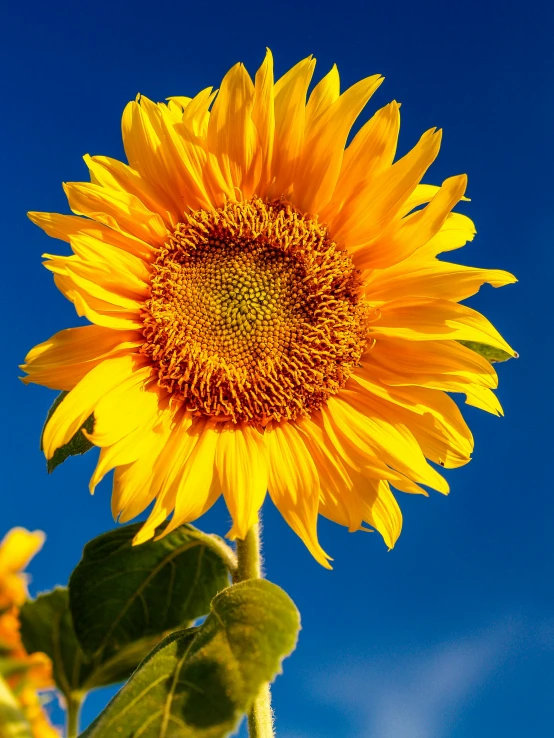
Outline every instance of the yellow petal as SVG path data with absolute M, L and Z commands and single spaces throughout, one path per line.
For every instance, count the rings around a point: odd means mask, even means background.
M 124 148 L 130 166 L 135 170 L 159 192 L 163 194 L 165 209 L 176 214 L 181 213 L 183 206 L 182 196 L 186 191 L 178 172 L 179 160 L 174 155 L 174 148 L 163 125 L 161 109 L 145 97 L 138 96 L 136 101 L 128 103 L 122 115 L 122 131 Z
M 331 568 L 328 562 L 329 557 L 320 546 L 317 535 L 317 523 L 319 500 L 319 476 L 315 465 L 306 448 L 301 435 L 290 421 L 280 424 L 274 423 L 267 426 L 265 435 L 269 461 L 269 493 L 274 503 L 290 526 L 299 536 L 317 561 L 326 568 Z
M 215 460 L 222 492 L 233 520 L 233 526 L 229 536 L 244 539 L 249 530 L 258 520 L 258 513 L 266 494 L 268 483 L 268 470 L 267 455 L 262 434 L 256 429 L 246 424 L 227 423 L 220 433 L 217 445 Z
M 149 293 L 144 288 L 150 284 L 151 276 L 151 268 L 145 260 L 126 251 L 117 246 L 106 243 L 86 233 L 81 233 L 70 236 L 71 249 L 81 262 L 88 262 L 101 272 L 102 279 L 109 281 L 107 275 L 111 274 L 111 283 L 120 278 L 128 290 L 138 296 L 142 297 Z
M 466 397 L 466 404 L 473 406 L 490 413 L 499 416 L 504 414 L 502 406 L 498 399 L 492 390 L 488 388 L 476 385 L 468 385 L 462 388 L 454 389 L 445 388 L 446 390 L 455 392 L 457 391 L 465 393 Z
M 45 534 L 39 530 L 31 532 L 21 527 L 15 527 L 5 535 L 0 544 L 0 573 L 13 573 L 23 571 L 34 556 L 43 546 L 45 539 Z
M 150 436 L 151 443 L 145 444 L 141 454 L 136 461 L 125 465 L 118 465 L 114 473 L 112 496 L 112 514 L 122 523 L 128 522 L 144 511 L 156 496 L 157 490 L 152 481 L 151 471 L 162 450 L 166 435 L 162 434 L 156 436 Z
M 334 64 L 329 73 L 323 77 L 320 81 L 313 89 L 309 97 L 306 107 L 306 119 L 305 123 L 306 137 L 309 138 L 320 118 L 339 97 L 340 93 L 340 79 L 337 66 Z
M 382 413 L 382 408 L 375 402 L 371 402 L 369 395 L 365 397 L 350 390 L 344 390 L 338 395 L 329 399 L 326 410 L 333 419 L 340 434 L 343 445 L 350 447 L 359 454 L 367 453 L 368 459 L 375 454 L 388 465 L 416 482 L 422 483 L 444 493 L 448 493 L 448 486 L 443 478 L 428 464 L 420 447 L 413 435 L 404 424 L 390 422 Z
M 255 88 L 252 112 L 252 120 L 256 128 L 259 143 L 261 160 L 261 169 L 257 192 L 260 197 L 264 197 L 267 193 L 267 188 L 271 182 L 273 175 L 272 171 L 275 125 L 274 88 L 273 58 L 271 51 L 267 49 L 264 61 L 257 72 L 255 79 Z
M 134 331 L 123 332 L 92 325 L 66 329 L 56 334 L 46 341 L 34 347 L 27 355 L 21 368 L 28 373 L 28 377 L 23 378 L 24 383 L 34 382 L 55 389 L 70 390 L 95 366 L 106 358 L 135 351 L 143 342 L 142 336 Z
M 219 434 L 216 424 L 202 418 L 202 422 L 192 425 L 189 431 L 190 435 L 196 435 L 196 442 L 186 458 L 182 467 L 168 491 L 168 497 L 175 500 L 174 516 L 162 535 L 166 535 L 183 523 L 194 521 L 210 508 L 219 496 L 220 490 L 213 484 L 215 467 L 215 455 Z
M 148 417 L 143 417 L 143 423 L 133 431 L 111 446 L 105 448 L 101 448 L 97 465 L 89 483 L 89 489 L 92 495 L 96 487 L 107 473 L 116 467 L 128 465 L 142 458 L 145 453 L 150 453 L 154 448 L 157 453 L 161 453 L 170 435 L 172 424 L 176 411 L 175 407 L 171 408 L 168 401 L 162 401 L 156 411 Z M 126 502 L 120 497 L 112 494 L 112 513 L 115 520 L 123 512 Z
M 102 280 L 102 272 L 89 264 L 75 257 L 61 257 L 53 255 L 45 254 L 43 255 L 50 260 L 44 263 L 45 267 L 55 273 L 62 274 L 71 282 L 74 290 L 82 294 L 87 299 L 91 297 L 112 306 L 109 310 L 114 311 L 114 308 L 119 308 L 126 312 L 138 313 L 142 310 L 144 298 L 148 296 L 148 289 L 143 285 L 144 292 L 143 299 L 128 296 L 133 290 L 126 290 L 126 280 L 124 276 L 119 282 L 115 279 Z
M 55 410 L 45 428 L 43 439 L 44 451 L 47 459 L 51 459 L 55 451 L 69 441 L 93 411 L 95 406 L 106 392 L 116 386 L 140 368 L 145 363 L 141 359 L 130 355 L 107 359 L 92 369 L 69 393 Z
M 275 130 L 273 160 L 274 181 L 269 192 L 271 197 L 279 197 L 285 193 L 293 181 L 304 142 L 306 94 L 315 68 L 315 61 L 312 57 L 308 57 L 293 67 L 282 77 L 276 82 L 274 91 L 275 111 Z
M 338 181 L 331 202 L 322 210 L 322 220 L 329 223 L 332 230 L 337 224 L 335 220 L 340 210 L 345 203 L 353 198 L 358 190 L 369 186 L 370 181 L 376 177 L 380 172 L 392 165 L 396 151 L 400 120 L 399 106 L 397 102 L 392 102 L 380 110 L 361 128 L 345 151 Z
M 114 305 L 98 299 L 78 290 L 70 277 L 56 274 L 54 278 L 54 282 L 63 295 L 73 303 L 79 316 L 84 316 L 93 323 L 99 326 L 125 331 L 141 329 L 142 325 L 138 310 L 128 312 Z
M 386 269 L 374 269 L 367 279 L 367 289 L 374 303 L 406 297 L 421 297 L 445 299 L 457 302 L 465 299 L 477 293 L 483 284 L 489 284 L 496 288 L 517 282 L 515 276 L 503 270 L 482 269 L 440 261 L 433 257 L 422 258 L 417 251 L 413 256 L 400 263 Z
M 389 549 L 393 548 L 402 530 L 402 514 L 399 506 L 390 488 L 389 483 L 383 480 L 376 480 L 361 473 L 352 472 L 352 483 L 360 502 L 364 521 L 375 528 L 382 536 Z
M 209 123 L 209 109 L 218 92 L 214 92 L 212 87 L 208 87 L 203 90 L 194 97 L 186 107 L 182 117 L 182 121 L 185 127 L 189 129 L 196 137 L 205 138 L 207 134 L 207 130 Z
M 129 234 L 123 234 L 104 225 L 78 216 L 53 213 L 29 212 L 28 216 L 30 220 L 44 230 L 49 236 L 69 242 L 73 236 L 86 236 L 102 243 L 115 246 L 146 261 L 152 261 L 154 250 L 152 245 Z
M 414 385 L 444 389 L 435 385 L 441 381 L 457 380 L 461 383 L 473 383 L 489 388 L 498 387 L 498 379 L 495 369 L 487 360 L 456 341 L 423 341 L 419 342 L 381 336 L 372 349 L 364 354 L 361 365 L 367 369 L 368 374 L 389 385 Z
M 418 255 L 422 257 L 427 256 L 435 256 L 440 253 L 447 251 L 454 250 L 464 246 L 468 242 L 473 240 L 476 230 L 474 225 L 470 218 L 460 213 L 450 213 L 440 231 L 426 244 L 419 249 Z
M 383 479 L 389 481 L 398 489 L 404 492 L 428 496 L 427 492 L 417 484 L 410 477 L 387 465 L 379 451 L 378 447 L 373 447 L 368 444 L 367 429 L 364 424 L 359 422 L 348 425 L 349 421 L 345 416 L 342 408 L 334 408 L 334 412 L 329 412 L 329 407 L 324 407 L 320 413 L 312 414 L 312 420 L 323 429 L 324 433 L 333 449 L 335 460 L 344 462 L 349 476 L 352 470 L 363 473 L 377 479 Z
M 92 183 L 97 184 L 108 190 L 119 190 L 134 195 L 152 212 L 156 213 L 161 217 L 168 229 L 179 220 L 180 211 L 176 209 L 171 210 L 171 204 L 165 194 L 158 189 L 135 170 L 122 162 L 112 158 L 103 156 L 91 156 L 87 154 L 83 158 L 89 170 Z
M 205 418 L 193 419 L 190 413 L 180 406 L 175 413 L 170 423 L 165 425 L 163 432 L 167 434 L 163 447 L 151 468 L 149 476 L 152 491 L 156 498 L 153 508 L 147 520 L 134 539 L 134 545 L 150 539 L 154 536 L 156 529 L 174 511 L 179 479 L 186 461 L 199 439 L 206 422 Z
M 480 342 L 500 349 L 517 358 L 517 353 L 511 348 L 484 316 L 469 307 L 445 300 L 413 297 L 395 300 L 380 307 L 380 317 L 372 326 L 372 331 L 377 338 L 381 335 L 392 336 L 409 340 L 463 340 Z
M 169 179 L 175 192 L 181 211 L 200 209 L 210 210 L 214 204 L 220 205 L 222 201 L 219 190 L 215 201 L 210 191 L 211 185 L 210 171 L 208 167 L 209 157 L 204 144 L 194 132 L 196 123 L 196 118 L 188 123 L 188 112 L 183 117 L 183 122 L 175 121 L 164 106 L 155 106 L 149 101 L 144 104 L 151 108 L 154 119 L 158 118 L 159 134 L 163 142 L 164 157 L 167 161 L 166 168 L 170 172 Z M 197 106 L 194 102 L 188 107 L 191 117 L 196 112 Z M 206 105 L 212 98 L 208 95 L 207 99 L 203 96 L 202 105 Z M 217 184 L 220 189 L 222 178 L 220 177 Z M 223 188 L 223 193 L 228 195 L 228 189 Z
M 182 113 L 191 102 L 192 98 L 185 96 L 170 96 L 165 99 L 169 101 L 168 107 L 170 103 L 175 103 L 179 108 Z
M 353 490 L 350 475 L 341 461 L 339 450 L 330 442 L 322 426 L 313 419 L 304 419 L 295 423 L 303 437 L 304 443 L 318 470 L 320 482 L 320 494 L 319 513 L 331 520 L 347 527 L 352 532 L 360 529 L 363 518 L 358 498 Z
M 329 107 L 321 115 L 317 121 L 311 123 L 311 130 L 307 128 L 304 148 L 294 180 L 294 202 L 302 212 L 317 213 L 331 198 L 338 180 L 344 153 L 344 148 L 351 127 L 369 99 L 383 80 L 378 74 L 354 84 Z
M 356 265 L 361 269 L 382 269 L 400 263 L 436 235 L 444 224 L 449 213 L 461 198 L 466 188 L 467 180 L 465 174 L 447 179 L 428 205 L 424 208 L 394 223 L 374 240 L 358 248 L 352 248 Z
M 95 423 L 92 433 L 84 432 L 88 439 L 97 446 L 106 447 L 113 445 L 133 431 L 155 417 L 165 393 L 160 391 L 156 384 L 151 382 L 152 368 L 147 365 L 134 371 L 114 387 L 105 393 L 96 404 L 94 410 Z
M 333 237 L 348 248 L 359 248 L 376 237 L 397 214 L 403 204 L 419 183 L 428 168 L 437 156 L 440 147 L 441 133 L 432 129 L 424 134 L 416 146 L 407 154 L 389 168 L 384 170 L 364 187 L 360 187 L 348 202 L 344 205 L 333 224 Z
M 117 190 L 107 190 L 95 184 L 74 182 L 63 185 L 71 210 L 78 215 L 83 215 L 99 222 L 125 235 L 132 235 L 154 246 L 161 246 L 167 238 L 167 228 L 159 215 L 150 211 L 136 196 Z
M 159 417 L 157 413 L 154 418 L 144 419 L 144 424 L 138 427 L 133 431 L 111 446 L 100 449 L 98 462 L 89 483 L 89 489 L 92 495 L 96 487 L 102 480 L 107 473 L 116 467 L 131 464 L 143 456 L 143 452 L 148 452 L 151 447 L 157 445 L 158 441 L 163 444 L 159 447 L 160 452 L 166 438 L 164 434 L 167 424 L 157 422 Z M 125 503 L 115 495 L 112 495 L 112 513 L 115 520 L 124 510 Z M 168 438 L 169 430 L 165 433 Z
M 224 77 L 220 90 L 212 108 L 208 128 L 208 144 L 211 151 L 216 154 L 223 175 L 230 189 L 236 188 L 242 192 L 243 197 L 247 199 L 252 195 L 260 175 L 261 166 L 256 129 L 251 117 L 254 100 L 254 85 L 242 64 L 236 64 Z
M 416 439 L 426 457 L 440 465 L 449 468 L 459 467 L 470 460 L 473 447 L 473 437 L 455 402 L 443 392 L 423 387 L 408 386 L 404 387 L 392 387 L 384 385 L 374 379 L 369 373 L 362 370 L 351 378 L 366 392 L 355 390 L 357 407 L 364 411 L 366 404 L 371 411 L 375 409 L 382 415 L 387 415 L 390 422 L 406 426 Z

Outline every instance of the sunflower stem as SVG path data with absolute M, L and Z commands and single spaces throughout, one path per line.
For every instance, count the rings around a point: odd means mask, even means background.
M 258 523 L 251 527 L 244 539 L 237 539 L 237 567 L 235 577 L 236 582 L 252 579 L 261 578 L 262 576 L 261 572 L 262 560 L 260 549 L 260 524 Z
M 234 580 L 236 582 L 262 577 L 261 539 L 260 532 L 261 528 L 260 523 L 256 523 L 248 532 L 244 540 L 237 539 L 237 556 L 238 562 Z M 271 707 L 271 696 L 269 684 L 265 684 L 256 698 L 248 715 L 248 726 L 250 738 L 274 738 L 273 721 L 273 713 Z
M 273 714 L 271 706 L 271 694 L 269 684 L 265 684 L 258 695 L 252 707 L 248 716 L 248 722 L 249 736 L 252 738 L 274 738 L 273 721 Z
M 66 724 L 66 734 L 67 738 L 76 738 L 79 734 L 79 723 L 80 711 L 83 699 L 83 696 L 79 693 L 73 692 L 67 699 Z

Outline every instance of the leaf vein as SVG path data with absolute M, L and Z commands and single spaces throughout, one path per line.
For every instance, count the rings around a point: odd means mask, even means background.
M 101 642 L 98 651 L 105 647 L 122 618 L 134 602 L 142 593 L 150 583 L 158 574 L 165 565 L 180 555 L 185 551 L 196 546 L 202 546 L 202 541 L 190 541 L 173 551 L 158 564 L 143 581 L 126 603 L 112 623 Z
M 190 642 L 183 655 L 179 661 L 175 670 L 173 680 L 164 705 L 163 714 L 163 720 L 160 733 L 160 738 L 165 738 L 169 719 L 171 712 L 171 706 L 177 684 L 179 681 L 179 677 L 182 667 L 188 656 L 193 645 L 197 637 L 193 637 Z
M 169 677 L 169 674 L 164 674 L 153 681 L 140 693 L 116 714 L 112 719 L 107 721 L 105 728 L 106 730 L 130 710 L 138 702 L 155 687 Z

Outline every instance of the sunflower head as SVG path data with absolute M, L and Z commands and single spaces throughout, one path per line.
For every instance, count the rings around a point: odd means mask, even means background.
M 153 262 L 152 293 L 144 305 L 144 344 L 141 348 L 157 369 L 158 384 L 193 410 L 208 416 L 265 426 L 271 420 L 292 420 L 318 409 L 345 384 L 354 367 L 358 364 L 366 343 L 368 304 L 362 294 L 362 280 L 350 257 L 331 240 L 325 227 L 282 201 L 265 202 L 256 197 L 246 202 L 231 202 L 211 212 L 200 210 L 187 214 Z
M 101 156 L 85 157 L 92 181 L 65 185 L 72 216 L 32 212 L 31 218 L 51 235 L 70 243 L 70 256 L 46 256 L 57 286 L 91 325 L 60 332 L 28 353 L 24 367 L 30 381 L 70 392 L 50 418 L 43 439 L 48 458 L 95 415 L 90 440 L 102 450 L 91 486 L 115 468 L 112 506 L 115 517 L 126 522 L 156 502 L 136 542 L 152 537 L 161 521 L 174 514 L 164 533 L 201 515 L 223 493 L 233 520 L 230 536 L 243 537 L 255 521 L 267 491 L 290 525 L 324 566 L 329 560 L 316 538 L 319 513 L 354 530 L 373 525 L 392 547 L 401 529 L 401 513 L 391 489 L 426 494 L 425 486 L 447 493 L 448 486 L 435 467 L 457 467 L 470 459 L 473 438 L 449 392 L 464 393 L 467 402 L 499 415 L 494 369 L 475 347 L 488 346 L 505 358 L 515 353 L 483 316 L 461 303 L 487 282 L 496 287 L 516 281 L 508 272 L 469 268 L 437 259 L 439 253 L 462 247 L 476 233 L 470 219 L 452 211 L 465 194 L 466 176 L 454 176 L 438 187 L 420 182 L 439 151 L 440 132 L 428 130 L 410 152 L 395 161 L 400 107 L 394 102 L 377 111 L 347 143 L 352 125 L 383 78 L 376 74 L 341 92 L 336 66 L 307 95 L 316 61 L 306 58 L 275 82 L 270 52 L 252 80 L 241 63 L 229 70 L 216 94 L 210 87 L 193 97 L 175 97 L 157 105 L 141 95 L 125 108 L 122 125 L 127 164 Z

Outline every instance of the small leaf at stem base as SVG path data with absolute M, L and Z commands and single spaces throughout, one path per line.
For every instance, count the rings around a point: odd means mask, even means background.
M 298 612 L 287 594 L 277 586 L 265 580 L 255 579 L 242 582 L 226 589 L 213 599 L 210 615 L 200 627 L 176 632 L 164 640 L 144 661 L 126 684 L 89 728 L 82 734 L 82 738 L 104 738 L 111 735 L 121 738 L 132 738 L 140 732 L 141 738 L 192 738 L 223 738 L 235 730 L 242 716 L 247 712 L 260 689 L 279 672 L 282 659 L 294 649 L 299 628 Z

